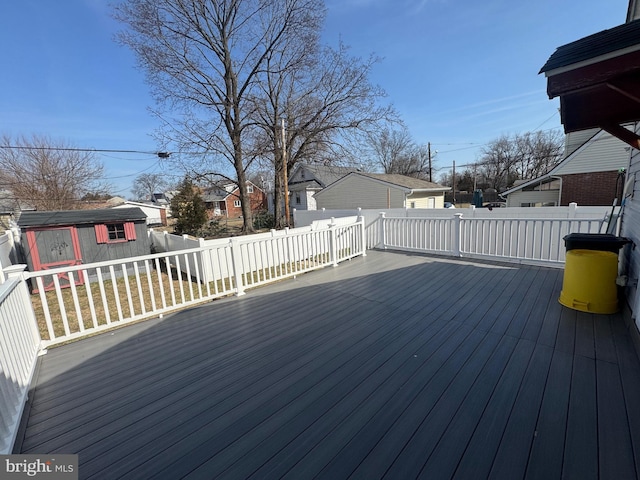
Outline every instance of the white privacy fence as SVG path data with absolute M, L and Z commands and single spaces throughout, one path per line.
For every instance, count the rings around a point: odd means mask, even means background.
M 384 213 L 389 218 L 419 218 L 437 220 L 437 219 L 452 220 L 456 213 L 461 213 L 465 219 L 486 219 L 497 220 L 501 219 L 510 220 L 515 219 L 524 220 L 547 219 L 591 219 L 598 218 L 602 221 L 611 211 L 611 206 L 580 206 L 573 203 L 568 206 L 536 208 L 516 207 L 487 209 L 474 207 L 455 209 L 412 209 L 408 208 L 382 209 L 304 210 L 294 210 L 294 220 L 297 227 L 312 225 L 331 218 L 357 216 L 365 219 L 366 248 L 374 248 L 379 245 L 381 241 L 379 223 L 380 213 Z
M 603 227 L 604 218 L 559 219 L 541 218 L 518 219 L 514 218 L 466 218 L 457 212 L 452 218 L 387 218 L 384 214 L 380 214 L 378 225 L 379 248 L 385 248 L 478 258 L 490 258 L 513 262 L 543 264 L 551 266 L 563 266 L 565 259 L 565 248 L 563 237 L 571 233 L 599 233 Z
M 5 282 L 0 285 L 0 454 L 10 453 L 16 437 L 21 417 L 30 387 L 30 383 L 35 369 L 37 357 L 40 347 L 40 340 L 37 324 L 31 304 L 27 287 L 24 281 L 17 277 L 10 276 Z M 24 268 L 20 266 L 19 271 Z

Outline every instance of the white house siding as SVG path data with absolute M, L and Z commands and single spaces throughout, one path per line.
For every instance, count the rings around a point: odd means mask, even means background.
M 317 208 L 317 203 L 314 197 L 315 193 L 320 190 L 307 190 L 304 192 L 300 192 L 304 195 L 306 204 L 306 209 L 309 210 L 316 210 Z
M 444 193 L 435 194 L 432 192 L 418 192 L 412 194 L 407 197 L 407 207 L 412 208 L 444 208 Z M 415 202 L 415 207 L 411 207 L 413 202 Z
M 575 157 L 565 165 L 561 165 L 553 171 L 553 175 L 565 175 L 589 172 L 613 171 L 618 169 L 627 167 L 629 160 L 629 148 L 627 144 L 603 131 L 581 149 L 576 150 Z M 607 162 L 602 161 L 607 158 Z
M 560 192 L 557 190 L 529 191 L 520 190 L 512 193 L 507 196 L 507 207 L 519 207 L 526 203 L 527 204 L 533 203 L 534 204 L 555 202 L 555 205 L 559 205 L 559 200 Z
M 632 185 L 628 193 L 633 192 L 632 196 L 628 197 L 625 204 L 624 209 L 621 232 L 622 236 L 630 238 L 636 246 L 640 245 L 640 152 L 633 150 L 633 156 L 631 159 L 627 175 L 627 179 L 632 180 Z M 640 249 L 637 247 L 635 249 L 626 248 L 624 251 L 622 265 L 626 266 L 628 278 L 633 282 L 637 281 L 640 277 Z M 629 286 L 626 293 L 628 304 L 632 310 L 636 325 L 640 330 L 640 290 L 635 286 Z
M 390 196 L 390 208 L 400 208 L 405 207 L 405 191 L 399 187 L 389 186 L 381 182 L 361 176 L 349 176 L 332 185 L 330 189 L 324 189 L 315 196 L 318 210 L 324 208 L 328 209 L 361 208 L 388 208 L 388 199 Z
M 596 129 L 583 130 L 575 132 L 569 132 L 565 137 L 565 144 L 564 157 L 568 157 L 570 155 L 583 145 L 590 139 L 602 130 L 596 128 Z

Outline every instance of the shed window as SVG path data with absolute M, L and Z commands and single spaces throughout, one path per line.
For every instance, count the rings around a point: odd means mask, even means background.
M 115 243 L 136 240 L 135 226 L 133 222 L 125 222 L 123 223 L 112 223 L 95 225 L 95 230 L 97 243 Z

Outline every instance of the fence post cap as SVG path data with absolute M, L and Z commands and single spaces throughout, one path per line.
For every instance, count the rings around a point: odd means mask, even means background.
M 3 272 L 9 276 L 13 276 L 17 275 L 21 273 L 27 269 L 27 265 L 21 264 L 14 264 L 16 265 L 12 265 L 5 267 L 2 268 Z

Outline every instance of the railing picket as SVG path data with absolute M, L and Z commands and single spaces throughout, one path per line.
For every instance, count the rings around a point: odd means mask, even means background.
M 101 268 L 97 266 L 96 271 L 102 304 L 103 306 L 106 324 L 109 325 L 111 324 L 111 317 L 110 313 L 108 300 L 106 294 L 102 272 Z
M 85 332 L 84 322 L 80 306 L 76 287 L 75 283 L 74 272 L 69 272 L 70 287 L 72 294 L 72 299 L 75 310 L 78 326 L 79 332 Z
M 162 272 L 160 258 L 155 258 L 155 269 L 158 281 L 160 291 L 162 307 L 163 310 L 167 308 L 167 305 L 164 284 L 164 280 L 162 276 Z
M 125 287 L 126 296 L 129 307 L 129 313 L 131 317 L 135 317 L 135 312 L 133 302 L 129 279 L 127 272 L 127 268 L 126 264 L 122 264 L 121 267 L 122 274 Z M 119 319 L 122 320 L 122 318 Z
M 97 317 L 95 308 L 94 299 L 92 294 L 91 285 L 88 273 L 86 269 L 82 269 L 82 273 L 86 290 L 87 300 L 89 307 L 93 328 L 98 328 Z
M 114 294 L 116 307 L 119 321 L 122 321 L 124 317 L 123 316 L 122 307 L 117 283 L 117 279 L 115 273 L 115 268 L 113 264 L 108 267 L 110 277 L 112 284 L 112 289 Z
M 138 264 L 138 262 L 133 262 L 133 267 L 137 291 L 140 304 L 141 312 L 142 315 L 146 314 L 147 310 L 146 309 L 146 303 L 144 298 L 142 286 Z

